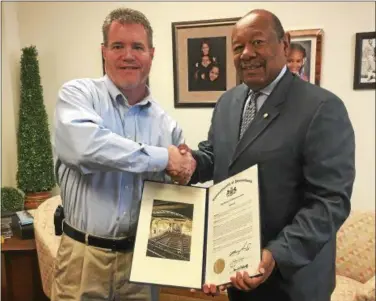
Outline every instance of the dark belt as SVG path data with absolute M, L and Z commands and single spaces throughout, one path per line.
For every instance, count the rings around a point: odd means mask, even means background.
M 113 239 L 97 237 L 98 236 L 87 235 L 85 233 L 75 229 L 69 225 L 65 221 L 63 224 L 63 232 L 68 236 L 73 239 L 77 241 L 85 244 L 91 246 L 102 248 L 110 249 L 114 251 L 132 251 L 134 247 L 135 236 L 131 236 L 123 239 Z

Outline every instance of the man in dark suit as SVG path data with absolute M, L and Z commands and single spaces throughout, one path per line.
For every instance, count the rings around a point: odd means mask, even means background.
M 228 290 L 229 300 L 296 301 L 329 301 L 335 284 L 336 233 L 350 213 L 350 202 L 355 174 L 354 156 L 355 152 L 354 131 L 344 104 L 336 95 L 322 88 L 304 81 L 287 70 L 286 59 L 290 39 L 276 16 L 266 10 L 253 10 L 236 23 L 232 36 L 232 45 L 235 65 L 243 83 L 224 93 L 220 98 L 214 110 L 207 140 L 199 143 L 199 150 L 192 152 L 197 162 L 197 167 L 191 179 L 191 183 L 213 180 L 217 183 L 256 164 L 259 170 L 262 259 L 259 268 L 264 275 L 255 279 L 237 272 L 231 279 L 232 285 Z M 216 293 L 216 287 L 209 284 L 202 289 L 207 293 Z M 190 149 L 186 146 L 181 146 L 181 153 Z

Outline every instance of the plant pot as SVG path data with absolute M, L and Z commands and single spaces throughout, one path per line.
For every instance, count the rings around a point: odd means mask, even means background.
M 25 204 L 24 206 L 26 210 L 29 210 L 38 208 L 40 204 L 44 202 L 44 201 L 52 196 L 52 195 L 51 191 L 44 191 L 46 192 L 27 193 L 26 192 L 25 200 Z

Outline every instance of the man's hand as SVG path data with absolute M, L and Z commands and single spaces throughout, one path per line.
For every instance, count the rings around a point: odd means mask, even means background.
M 185 144 L 181 144 L 178 146 L 178 150 L 179 149 L 181 154 L 183 155 L 187 153 L 191 153 L 192 155 L 192 150 L 188 147 L 189 146 Z
M 242 274 L 239 272 L 237 272 L 235 277 L 231 277 L 231 282 L 233 286 L 240 290 L 247 291 L 252 290 L 256 288 L 261 284 L 266 281 L 272 272 L 275 266 L 275 261 L 271 252 L 267 249 L 263 249 L 262 254 L 262 259 L 259 265 L 258 270 L 262 276 L 255 277 L 251 279 L 246 271 Z
M 196 168 L 196 162 L 192 156 L 190 152 L 186 152 L 183 154 L 180 153 L 179 149 L 175 146 L 172 145 L 168 147 L 169 159 L 168 164 L 166 170 L 168 174 L 172 177 L 172 179 L 180 184 L 187 184 Z
M 241 273 L 242 272 L 237 272 L 235 277 L 231 277 L 230 279 L 233 286 L 240 290 L 249 291 L 258 287 L 262 283 L 266 281 L 272 272 L 275 266 L 275 261 L 270 250 L 264 249 L 262 253 L 262 259 L 259 265 L 258 272 L 263 275 L 252 278 L 250 278 L 247 272 Z M 212 284 L 204 284 L 202 291 L 206 294 L 210 296 L 216 296 L 220 294 L 220 292 L 225 290 L 232 285 L 231 284 L 221 286 L 217 287 Z M 197 290 L 191 289 L 191 292 L 195 292 Z
M 250 278 L 247 272 L 241 273 L 237 272 L 235 277 L 230 278 L 232 285 L 233 286 L 240 290 L 249 291 L 256 288 L 261 284 L 266 281 L 272 272 L 275 266 L 275 261 L 270 250 L 264 249 L 262 253 L 262 259 L 259 265 L 258 272 L 263 275 L 252 278 Z M 203 292 L 208 295 L 214 296 L 219 295 L 220 292 L 226 289 L 231 286 L 230 284 L 225 286 L 216 287 L 215 285 L 211 284 L 204 284 L 203 288 Z M 195 290 L 191 288 L 191 292 L 195 292 Z
M 202 290 L 206 295 L 211 296 L 216 296 L 220 295 L 221 292 L 227 289 L 227 286 L 220 286 L 218 287 L 213 284 L 204 284 Z M 194 289 L 189 290 L 193 293 L 197 291 Z

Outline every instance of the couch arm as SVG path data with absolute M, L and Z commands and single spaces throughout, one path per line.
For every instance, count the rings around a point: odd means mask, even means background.
M 352 211 L 349 217 L 338 232 L 337 237 L 337 247 L 336 270 L 336 274 L 350 278 L 364 284 L 375 275 L 375 211 Z
M 35 210 L 34 219 L 34 227 L 35 239 L 42 282 L 43 291 L 47 297 L 50 297 L 51 290 L 54 272 L 54 264 L 61 237 L 59 236 L 55 236 L 53 218 L 54 213 L 57 207 L 61 202 L 60 196 L 55 196 L 45 201 Z
M 375 292 L 376 294 L 375 287 L 375 276 L 374 276 L 363 285 L 361 290 L 357 292 L 356 301 L 375 301 Z

